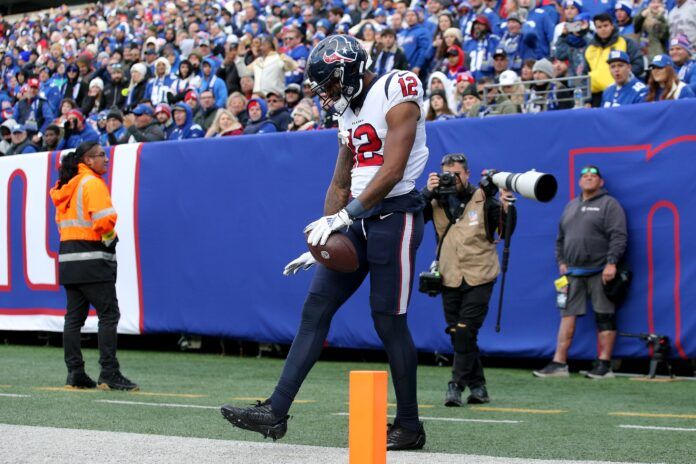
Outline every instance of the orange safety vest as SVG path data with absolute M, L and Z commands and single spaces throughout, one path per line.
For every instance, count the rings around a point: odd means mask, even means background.
M 60 188 L 57 183 L 50 191 L 50 196 L 56 208 L 56 221 L 60 235 L 59 264 L 59 273 L 61 284 L 69 284 L 110 281 L 116 281 L 116 257 L 115 248 L 117 240 L 114 228 L 117 220 L 117 214 L 112 204 L 108 188 L 101 177 L 81 162 L 78 166 L 78 174 Z

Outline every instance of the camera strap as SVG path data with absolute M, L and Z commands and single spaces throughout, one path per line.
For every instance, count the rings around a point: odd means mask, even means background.
M 439 263 L 439 260 L 441 252 L 442 245 L 447 234 L 450 229 L 454 223 L 453 222 L 449 222 L 439 242 L 436 257 L 436 259 Z

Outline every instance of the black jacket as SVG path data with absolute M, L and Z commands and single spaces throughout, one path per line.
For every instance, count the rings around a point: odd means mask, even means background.
M 149 125 L 141 129 L 139 129 L 134 125 L 128 128 L 121 138 L 118 141 L 119 144 L 132 143 L 131 138 L 132 137 L 134 142 L 144 142 L 161 141 L 165 140 L 165 136 L 159 124 L 155 119 Z

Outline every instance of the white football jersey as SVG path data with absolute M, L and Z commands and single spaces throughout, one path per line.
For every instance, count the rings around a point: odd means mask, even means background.
M 413 101 L 419 106 L 421 115 L 417 123 L 416 135 L 402 180 L 396 184 L 386 198 L 404 195 L 414 189 L 416 180 L 421 174 L 427 161 L 429 152 L 426 143 L 425 120 L 426 116 L 423 103 L 424 93 L 422 83 L 416 75 L 409 71 L 394 71 L 376 79 L 368 90 L 357 116 L 350 107 L 343 113 L 339 128 L 341 137 L 353 154 L 351 196 L 356 199 L 363 191 L 383 164 L 383 155 L 387 132 L 386 115 L 390 109 L 401 103 Z

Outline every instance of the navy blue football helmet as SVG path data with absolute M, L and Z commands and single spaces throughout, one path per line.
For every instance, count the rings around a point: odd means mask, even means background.
M 319 96 L 326 111 L 332 109 L 341 116 L 355 97 L 359 95 L 363 87 L 363 78 L 367 65 L 367 53 L 356 38 L 346 35 L 330 35 L 317 44 L 310 54 L 306 70 L 306 77 L 314 94 Z

